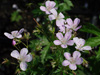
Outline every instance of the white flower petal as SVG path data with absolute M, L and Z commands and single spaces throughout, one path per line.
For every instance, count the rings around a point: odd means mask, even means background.
M 67 45 L 63 45 L 62 43 L 61 47 L 63 48 L 67 48 Z
M 28 49 L 26 48 L 22 48 L 20 52 L 20 56 L 24 57 L 25 56 L 27 55 L 28 51 Z
M 73 30 L 76 31 L 82 27 L 83 26 L 80 26 L 75 29 Z
M 51 1 L 50 3 L 50 7 L 54 8 L 56 4 L 54 1 Z
M 76 58 L 76 64 L 79 65 L 83 63 L 83 59 L 82 58 L 78 58 L 77 60 Z
M 71 58 L 71 54 L 67 52 L 65 52 L 64 55 L 67 60 L 70 60 Z
M 32 61 L 32 55 L 30 54 L 29 53 L 26 57 L 25 61 L 28 62 Z
M 72 46 L 74 43 L 74 41 L 73 40 L 69 40 L 67 43 L 67 45 L 68 45 Z
M 84 50 L 91 50 L 92 49 L 91 46 L 85 46 L 81 49 Z
M 78 67 L 74 64 L 70 64 L 69 67 L 71 70 L 76 70 L 77 68 Z
M 63 19 L 64 17 L 64 16 L 60 11 L 59 16 L 58 14 L 59 19 Z
M 55 17 L 56 19 L 57 15 L 57 11 L 55 9 L 51 9 L 50 11 Z
M 18 34 L 18 33 L 17 29 L 16 31 L 12 31 L 11 34 L 14 35 Z
M 19 59 L 19 52 L 16 50 L 15 50 L 11 52 L 11 56 L 17 59 Z
M 62 19 L 57 19 L 56 21 L 56 25 L 59 26 L 64 25 L 64 21 L 66 20 Z
M 12 39 L 14 38 L 12 35 L 6 32 L 4 34 L 7 38 Z
M 56 45 L 61 45 L 61 42 L 59 40 L 55 40 L 54 43 Z
M 51 21 L 55 19 L 56 19 L 54 15 L 50 15 L 48 16 L 50 21 Z
M 60 41 L 63 37 L 62 32 L 61 34 L 60 32 L 56 34 L 56 36 Z
M 66 19 L 66 21 L 68 24 L 69 25 L 73 25 L 73 22 L 71 18 L 67 18 L 69 19 Z
M 21 70 L 25 71 L 27 68 L 27 63 L 25 62 L 21 62 L 20 65 Z
M 19 30 L 19 34 L 23 33 L 25 29 L 23 28 Z
M 40 6 L 40 10 L 45 11 L 46 11 L 46 8 L 44 6 Z
M 70 39 L 72 34 L 70 33 L 72 32 L 67 32 L 65 35 L 65 37 L 68 41 Z
M 79 18 L 75 18 L 74 23 L 75 26 L 77 27 L 80 22 L 80 19 Z
M 46 1 L 45 3 L 46 7 L 49 7 L 50 6 L 50 2 L 52 1 Z
M 67 60 L 64 60 L 62 63 L 63 66 L 67 66 L 71 63 Z
M 81 54 L 79 51 L 74 51 L 73 56 L 73 58 L 77 59 L 78 58 L 82 55 Z
M 16 38 L 21 38 L 22 36 L 20 33 L 17 37 L 16 35 Z

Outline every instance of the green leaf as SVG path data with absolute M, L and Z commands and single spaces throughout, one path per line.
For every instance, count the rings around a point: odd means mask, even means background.
M 90 45 L 88 46 L 94 47 L 100 45 L 100 37 L 93 37 L 91 38 L 90 38 L 87 40 L 85 45 Z
M 82 25 L 84 26 L 79 30 L 83 32 L 91 33 L 95 35 L 100 36 L 100 29 L 98 29 L 95 25 L 88 23 L 86 25 Z
M 96 58 L 100 60 L 100 46 L 98 51 L 95 51 L 96 55 Z
M 44 64 L 45 59 L 47 55 L 50 45 L 49 43 L 46 47 L 45 46 L 41 52 L 41 62 Z

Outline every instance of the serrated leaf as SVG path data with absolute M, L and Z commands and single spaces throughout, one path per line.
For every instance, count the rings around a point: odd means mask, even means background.
M 82 25 L 84 26 L 79 30 L 83 32 L 91 33 L 95 35 L 100 36 L 100 31 L 95 25 L 88 23 L 86 25 Z
M 41 52 L 41 61 L 44 65 L 45 58 L 48 52 L 50 45 L 49 43 L 46 47 L 45 46 Z
M 100 45 L 100 37 L 93 37 L 91 38 L 90 38 L 87 40 L 85 45 L 90 45 L 88 46 L 94 47 Z

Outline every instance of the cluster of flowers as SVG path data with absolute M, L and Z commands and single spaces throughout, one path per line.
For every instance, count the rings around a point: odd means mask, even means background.
M 75 42 L 76 46 L 75 47 L 77 51 L 74 51 L 73 54 L 73 58 L 70 53 L 66 52 L 65 51 L 64 55 L 66 59 L 66 61 L 65 59 L 62 63 L 63 66 L 68 66 L 69 64 L 69 68 L 72 70 L 76 70 L 77 68 L 76 64 L 77 65 L 79 65 L 83 63 L 83 58 L 79 56 L 81 56 L 80 50 L 81 51 L 83 52 L 83 50 L 89 50 L 93 49 L 89 46 L 83 46 L 85 45 L 85 41 L 84 39 L 73 36 L 71 35 L 75 35 L 73 33 L 77 31 L 77 30 L 81 28 L 82 27 L 77 25 L 80 23 L 80 19 L 79 18 L 75 18 L 75 19 L 73 22 L 71 18 L 67 18 L 65 21 L 64 16 L 61 12 L 59 13 L 57 13 L 55 5 L 57 4 L 53 1 L 46 1 L 45 4 L 45 6 L 41 6 L 40 9 L 41 10 L 45 12 L 47 15 L 48 13 L 48 16 L 50 21 L 55 20 L 56 20 L 56 25 L 59 29 L 59 31 L 60 32 L 56 33 L 56 38 L 57 36 L 58 40 L 55 40 L 54 43 L 56 45 L 61 45 L 62 48 L 66 48 L 69 46 L 67 45 L 72 46 L 73 46 Z
M 28 49 L 27 48 L 23 48 L 19 51 L 21 52 L 19 54 L 18 50 L 14 50 L 11 52 L 11 56 L 19 60 L 20 62 L 20 66 L 21 70 L 25 71 L 27 68 L 27 63 L 25 62 L 30 62 L 32 60 L 32 56 L 29 52 L 29 54 L 26 53 L 28 53 Z M 22 39 L 22 34 L 21 34 L 24 30 L 24 28 L 23 28 L 19 31 L 16 30 L 11 32 L 11 34 L 10 34 L 6 32 L 3 34 L 10 39 L 14 40 L 12 42 L 12 43 L 15 47 L 16 43 L 16 40 L 20 39 L 21 37 Z

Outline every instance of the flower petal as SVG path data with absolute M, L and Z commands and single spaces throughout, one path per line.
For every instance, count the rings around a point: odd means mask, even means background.
M 74 51 L 73 56 L 73 58 L 77 59 L 78 58 L 82 55 L 81 54 L 79 51 Z
M 67 48 L 67 45 L 63 45 L 62 43 L 61 47 L 63 48 Z
M 67 18 L 69 19 L 66 19 L 66 21 L 68 24 L 69 25 L 73 25 L 73 22 L 71 18 Z
M 22 36 L 20 33 L 17 37 L 16 35 L 16 38 L 21 38 Z
M 20 65 L 21 70 L 25 71 L 27 68 L 27 63 L 25 62 L 21 62 Z
M 76 70 L 77 68 L 78 67 L 74 64 L 70 64 L 69 67 L 71 70 Z
M 67 60 L 64 60 L 62 63 L 63 66 L 67 66 L 71 63 Z
M 32 55 L 30 54 L 29 53 L 26 57 L 25 61 L 28 62 L 32 61 Z
M 92 49 L 91 46 L 85 46 L 81 49 L 84 50 L 91 50 Z
M 63 37 L 62 32 L 61 34 L 60 32 L 56 34 L 56 36 L 60 41 Z
M 65 52 L 64 55 L 67 60 L 70 60 L 71 58 L 71 54 L 67 52 Z
M 76 64 L 79 65 L 83 63 L 83 58 L 79 58 L 76 60 Z
M 83 26 L 80 26 L 75 29 L 73 30 L 76 31 L 82 27 Z
M 12 39 L 14 38 L 12 35 L 6 32 L 4 34 L 7 38 Z
M 64 16 L 60 11 L 58 18 L 59 16 L 59 20 L 60 19 L 64 18 Z
M 79 18 L 75 18 L 74 23 L 75 27 L 76 25 L 77 27 L 80 22 L 80 19 Z
M 20 56 L 22 56 L 22 57 L 27 55 L 28 51 L 28 49 L 26 48 L 22 48 L 20 52 Z
M 40 10 L 45 11 L 46 11 L 46 8 L 44 6 L 40 6 Z
M 72 34 L 70 33 L 72 32 L 67 32 L 65 35 L 65 37 L 68 41 L 70 39 Z
M 66 20 L 62 19 L 57 19 L 56 21 L 56 25 L 59 26 L 64 25 L 64 21 Z
M 23 28 L 19 30 L 19 34 L 23 33 L 25 29 Z
M 19 52 L 16 50 L 15 50 L 11 52 L 11 56 L 17 59 L 19 59 Z
M 53 0 L 52 2 L 51 0 L 50 5 L 53 9 L 54 8 L 56 4 Z
M 48 16 L 50 21 L 51 21 L 55 19 L 56 19 L 54 15 L 50 15 Z
M 57 15 L 57 11 L 55 9 L 51 9 L 50 11 L 55 17 L 56 19 Z
M 14 35 L 18 34 L 18 33 L 17 29 L 16 31 L 12 31 L 11 34 Z
M 56 45 L 61 45 L 61 42 L 59 40 L 55 40 L 54 43 Z
M 46 7 L 49 7 L 50 6 L 50 2 L 52 1 L 46 1 L 45 3 Z
M 72 40 L 70 40 L 66 43 L 71 46 L 74 44 L 74 41 Z

